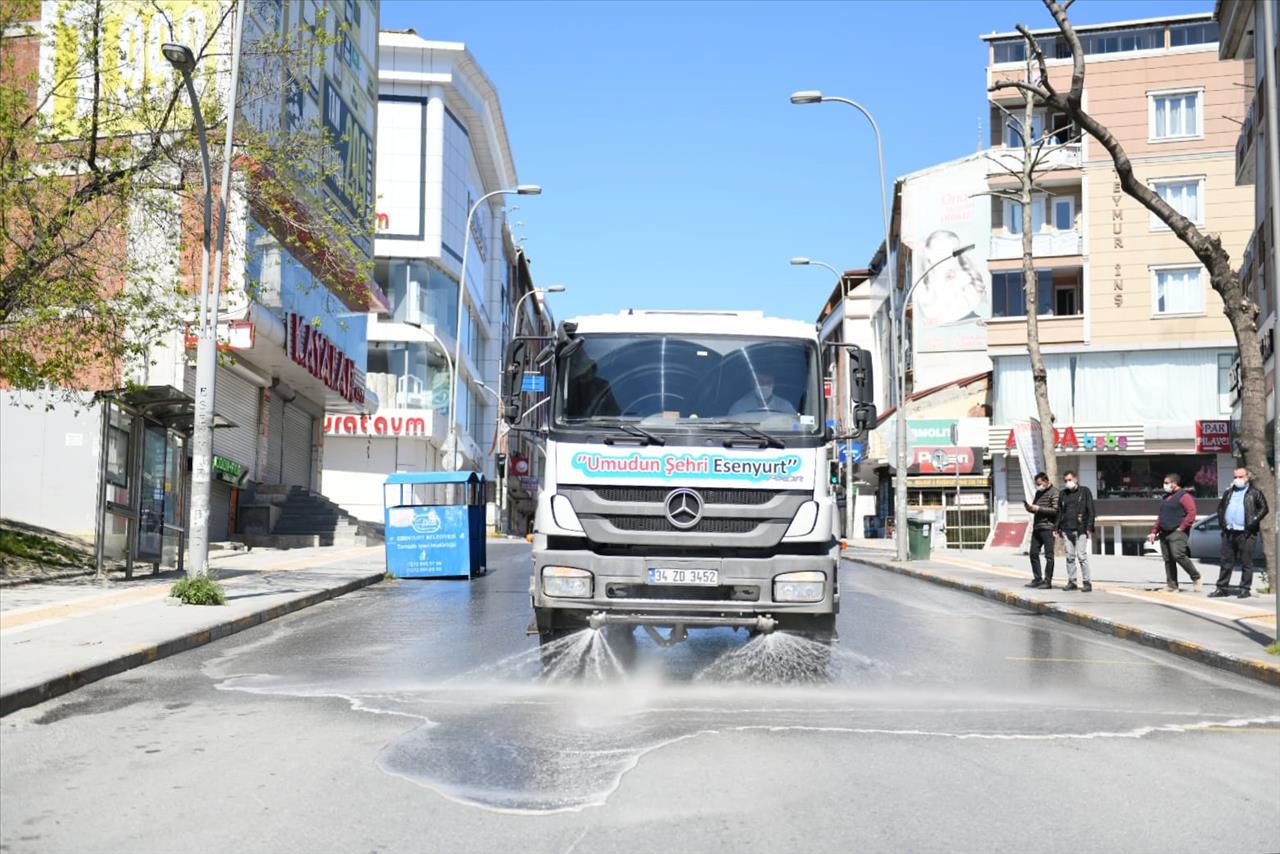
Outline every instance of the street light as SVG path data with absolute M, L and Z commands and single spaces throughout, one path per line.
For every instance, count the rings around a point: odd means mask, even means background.
M 513 313 L 515 318 L 514 334 L 518 334 L 520 323 L 520 309 L 524 300 L 535 294 L 565 293 L 566 289 L 565 285 L 553 285 L 545 288 L 535 288 L 522 295 L 517 302 Z M 539 314 L 545 321 L 545 313 L 539 302 Z
M 910 304 L 916 287 L 938 266 L 950 260 L 957 260 L 965 253 L 975 248 L 973 243 L 959 248 L 935 262 L 922 272 L 908 288 L 904 297 L 901 308 L 902 316 L 896 325 L 898 336 L 896 344 L 896 367 L 899 377 L 905 377 L 905 313 Z M 898 466 L 895 475 L 895 489 L 899 489 L 903 498 L 901 504 L 905 507 L 906 460 L 907 456 L 905 429 L 907 410 L 907 399 L 904 393 L 899 402 L 896 417 L 898 427 L 896 456 L 898 460 Z M 896 521 L 895 537 L 899 529 L 905 529 L 905 515 Z M 957 461 L 957 497 L 959 493 L 959 466 Z
M 872 126 L 876 141 L 881 188 L 881 201 L 884 232 L 884 263 L 886 271 L 892 274 L 890 265 L 891 235 L 882 139 L 879 127 L 871 113 L 858 102 L 841 97 L 825 96 L 819 90 L 803 90 L 792 93 L 789 100 L 794 104 L 810 104 L 828 102 L 841 103 L 859 110 Z M 905 517 L 907 512 L 906 479 L 906 424 L 900 413 L 896 420 L 897 434 L 897 470 L 895 474 L 895 541 L 897 561 L 906 561 L 908 557 Z M 898 401 L 899 411 L 905 401 L 905 377 L 900 374 L 897 379 Z M 898 341 L 890 291 L 890 306 L 891 340 Z M 901 362 L 901 348 L 896 361 Z
M 212 187 L 207 135 L 200 106 L 191 75 L 196 63 L 193 52 L 185 45 L 165 42 L 161 49 L 163 55 L 181 75 L 190 101 L 200 151 L 204 194 L 203 212 L 201 284 L 197 325 L 196 368 L 192 450 L 192 477 L 188 576 L 206 575 L 208 555 L 208 535 L 211 495 L 212 438 L 217 356 L 216 341 L 216 321 L 218 294 L 209 288 L 212 206 Z
M 853 527 L 855 492 L 852 455 L 846 450 L 846 473 L 845 496 L 846 501 L 844 530 L 846 539 L 850 539 L 854 536 Z M 842 308 L 842 318 L 846 318 L 848 293 L 844 275 L 833 266 L 821 261 L 816 261 L 803 256 L 790 259 L 790 264 L 794 266 L 820 266 L 832 272 L 837 278 L 837 284 L 845 286 L 843 294 L 844 304 Z M 846 384 L 846 399 L 847 407 L 845 420 L 847 425 L 852 425 L 852 375 L 849 371 Z
M 455 331 L 455 347 L 453 363 L 456 367 L 460 364 L 463 314 L 465 303 L 467 258 L 471 237 L 471 223 L 475 212 L 486 200 L 499 195 L 541 195 L 542 189 L 539 185 L 523 184 L 513 188 L 495 190 L 481 196 L 470 208 L 464 226 L 462 258 L 458 290 L 457 313 Z M 460 437 L 456 429 L 457 369 L 451 373 L 450 392 L 449 421 L 451 434 L 453 438 L 452 470 L 458 470 Z

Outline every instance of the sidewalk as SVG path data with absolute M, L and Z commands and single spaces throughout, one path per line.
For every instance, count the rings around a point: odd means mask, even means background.
M 845 554 L 846 559 L 974 593 L 1030 611 L 1060 619 L 1280 686 L 1280 656 L 1271 656 L 1263 649 L 1275 639 L 1274 597 L 1267 595 L 1241 600 L 1234 597 L 1209 599 L 1219 567 L 1199 563 L 1205 590 L 1196 594 L 1184 577 L 1181 592 L 1165 592 L 1163 561 L 1153 557 L 1094 555 L 1090 559 L 1093 593 L 1062 590 L 1067 581 L 1065 559 L 1058 556 L 1053 590 L 1026 588 L 1031 576 L 1028 555 L 979 550 L 934 549 L 931 560 L 900 564 L 893 560 L 892 542 L 885 540 L 853 540 Z
M 168 600 L 168 591 L 179 575 L 174 572 L 98 584 L 90 577 L 0 588 L 0 716 L 35 704 L 103 678 L 200 645 L 382 580 L 385 567 L 383 546 L 368 547 L 322 547 L 287 550 L 258 550 L 230 553 L 213 561 L 213 570 L 227 593 L 227 606 L 179 606 Z

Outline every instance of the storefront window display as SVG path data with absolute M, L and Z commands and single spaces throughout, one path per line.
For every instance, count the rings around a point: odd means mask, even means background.
M 1217 458 L 1211 454 L 1175 455 L 1161 455 L 1099 456 L 1097 462 L 1097 497 L 1111 499 L 1160 499 L 1163 495 L 1162 480 L 1168 473 L 1177 473 L 1181 478 L 1182 485 L 1197 498 L 1215 498 L 1219 493 Z

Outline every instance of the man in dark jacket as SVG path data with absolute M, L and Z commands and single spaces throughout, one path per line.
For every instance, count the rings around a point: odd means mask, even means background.
M 1203 588 L 1200 574 L 1189 556 L 1189 532 L 1196 519 L 1196 507 L 1194 499 L 1189 492 L 1181 488 L 1180 477 L 1177 473 L 1170 473 L 1164 477 L 1163 486 L 1165 496 L 1160 505 L 1157 519 L 1147 540 L 1153 544 L 1159 537 L 1166 571 L 1166 591 L 1175 592 L 1179 589 L 1177 567 L 1181 566 L 1192 580 L 1194 589 L 1198 591 Z
M 1217 512 L 1221 535 L 1221 567 L 1215 590 L 1209 594 L 1210 598 L 1229 595 L 1230 578 L 1235 565 L 1239 563 L 1242 572 L 1238 598 L 1247 598 L 1251 595 L 1252 581 L 1252 558 L 1261 522 L 1270 511 L 1264 494 L 1252 484 L 1248 470 L 1241 467 L 1234 470 L 1234 482 L 1222 495 Z
M 1044 472 L 1038 472 L 1034 479 L 1036 490 L 1032 503 L 1023 502 L 1028 513 L 1033 513 L 1033 519 L 1030 549 L 1030 561 L 1034 579 L 1025 586 L 1035 588 L 1051 589 L 1055 560 L 1054 532 L 1057 522 L 1058 493 Z M 1040 553 L 1042 549 L 1045 553 L 1044 572 L 1043 577 L 1041 572 Z
M 1075 579 L 1077 561 L 1080 568 L 1083 592 L 1092 592 L 1089 560 L 1091 541 L 1095 520 L 1093 497 L 1089 488 L 1079 484 L 1076 472 L 1069 470 L 1064 474 L 1064 489 L 1059 493 L 1058 510 L 1056 521 L 1056 534 L 1064 539 L 1069 581 L 1065 590 L 1078 590 Z

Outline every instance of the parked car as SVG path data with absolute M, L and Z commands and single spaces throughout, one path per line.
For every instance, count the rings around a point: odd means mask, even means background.
M 1221 549 L 1221 531 L 1216 513 L 1202 518 L 1193 525 L 1189 538 L 1189 552 L 1194 559 L 1209 559 L 1215 562 L 1220 561 Z M 1265 566 L 1262 537 L 1255 538 L 1254 559 L 1255 568 Z

